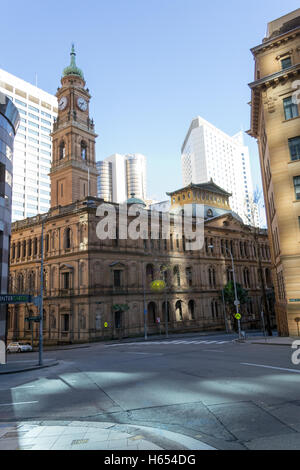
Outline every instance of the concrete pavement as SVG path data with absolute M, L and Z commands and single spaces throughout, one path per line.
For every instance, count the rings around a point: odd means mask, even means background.
M 125 450 L 129 451 L 142 450 L 215 450 L 214 448 L 198 440 L 185 436 L 181 434 L 149 427 L 128 425 L 118 425 L 114 423 L 95 423 L 78 421 L 66 422 L 55 421 L 53 422 L 32 422 L 6 423 L 0 424 L 0 450 Z

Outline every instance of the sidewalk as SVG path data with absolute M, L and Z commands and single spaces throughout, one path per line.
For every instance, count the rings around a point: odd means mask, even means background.
M 197 439 L 192 438 L 181 434 L 154 428 L 142 426 L 116 424 L 107 422 L 103 423 L 83 422 L 79 421 L 65 422 L 56 421 L 48 422 L 42 421 L 39 422 L 0 423 L 0 450 L 125 450 L 129 451 L 144 450 L 215 450 L 214 448 Z
M 0 364 L 0 375 L 5 374 L 19 373 L 29 371 L 36 370 L 57 365 L 58 365 L 58 361 L 54 360 L 44 360 L 42 366 L 38 365 L 38 361 L 36 358 L 35 360 L 31 360 L 17 361 L 14 362 L 12 361 L 5 364 Z
M 297 340 L 299 341 L 300 337 L 269 337 L 268 335 L 268 337 L 260 339 L 254 338 L 249 338 L 245 341 L 251 342 L 252 344 L 271 345 L 283 346 L 287 346 L 291 347 L 293 342 Z

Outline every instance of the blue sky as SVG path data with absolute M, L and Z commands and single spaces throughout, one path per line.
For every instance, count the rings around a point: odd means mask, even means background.
M 260 43 L 265 34 L 268 22 L 299 7 L 299 0 L 253 0 L 249 2 L 242 0 L 128 0 L 83 0 L 17 1 L 1 4 L 1 43 L 0 67 L 32 83 L 37 72 L 39 87 L 53 94 L 59 85 L 63 68 L 68 65 L 71 42 L 75 43 L 78 66 L 83 69 L 88 87 L 92 95 L 91 114 L 95 121 L 98 138 L 96 159 L 100 160 L 113 153 L 144 153 L 148 158 L 148 196 L 167 199 L 164 193 L 182 186 L 180 152 L 181 146 L 191 121 L 195 116 L 200 115 L 227 133 L 232 135 L 242 128 L 247 131 L 250 120 L 250 91 L 247 85 L 253 78 L 253 60 L 249 49 Z M 256 140 L 246 137 L 246 143 L 250 147 L 254 185 L 261 183 Z

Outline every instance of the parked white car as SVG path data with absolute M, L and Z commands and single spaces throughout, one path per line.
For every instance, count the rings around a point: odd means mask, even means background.
M 12 342 L 13 343 L 9 343 L 7 347 L 7 352 L 25 352 L 32 351 L 32 346 L 29 344 L 28 343 Z

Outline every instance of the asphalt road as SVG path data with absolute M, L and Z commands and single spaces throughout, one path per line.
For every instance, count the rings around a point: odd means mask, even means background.
M 231 336 L 221 334 L 206 336 L 193 335 L 185 338 L 171 338 L 168 342 L 163 339 L 149 342 L 130 342 L 118 344 L 106 343 L 93 344 L 86 348 L 45 352 L 45 358 L 58 359 L 60 364 L 50 368 L 16 374 L 0 376 L 0 422 L 23 420 L 76 420 L 138 424 L 179 432 L 203 441 L 219 449 L 300 449 L 300 367 L 291 363 L 291 348 L 284 346 L 271 346 L 232 342 Z M 9 355 L 9 361 L 28 361 L 37 356 L 36 352 Z

